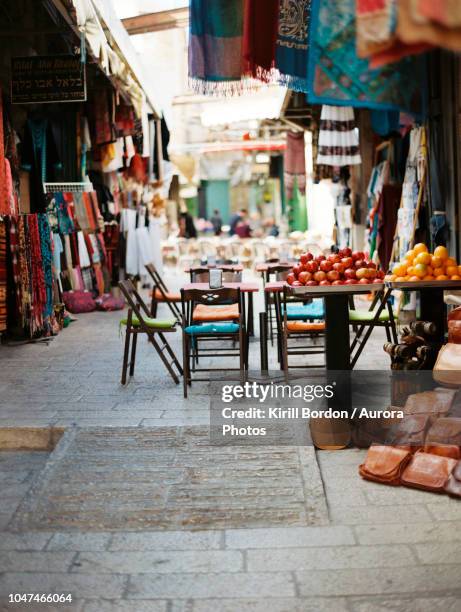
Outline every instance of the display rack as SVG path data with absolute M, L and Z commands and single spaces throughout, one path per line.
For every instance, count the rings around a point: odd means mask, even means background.
M 45 193 L 53 193 L 60 192 L 75 193 L 90 192 L 94 190 L 91 181 L 85 182 L 51 182 L 43 184 Z

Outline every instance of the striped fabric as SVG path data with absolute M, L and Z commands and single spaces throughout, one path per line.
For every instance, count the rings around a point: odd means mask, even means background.
M 6 231 L 5 221 L 0 218 L 0 333 L 6 331 L 7 327 L 7 254 Z
M 344 166 L 361 164 L 361 158 L 359 148 L 359 135 L 358 130 L 355 125 L 353 108 L 348 106 L 331 106 L 323 105 L 321 115 L 318 148 L 317 164 L 321 164 L 331 166 Z

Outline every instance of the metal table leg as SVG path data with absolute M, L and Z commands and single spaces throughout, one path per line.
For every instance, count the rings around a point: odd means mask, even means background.
M 267 312 L 259 312 L 259 321 L 260 343 L 260 355 L 261 373 L 268 372 L 268 339 L 267 335 L 268 329 Z

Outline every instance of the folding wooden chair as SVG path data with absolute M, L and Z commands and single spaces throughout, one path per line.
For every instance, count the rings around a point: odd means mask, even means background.
M 274 280 L 279 281 L 285 280 L 292 268 L 292 264 L 280 264 L 276 265 L 271 265 L 263 276 L 263 287 L 267 283 Z M 267 315 L 269 327 L 269 335 L 271 344 L 273 347 L 275 334 L 273 330 L 276 330 L 275 319 L 276 319 L 275 312 L 275 302 L 271 293 L 264 292 L 265 306 L 265 311 Z M 268 261 L 267 263 L 272 263 Z
M 157 315 L 158 303 L 165 303 L 168 307 L 173 315 L 179 323 L 181 320 L 181 311 L 178 305 L 181 303 L 181 295 L 178 293 L 173 293 L 169 291 L 161 276 L 154 265 L 155 264 L 149 263 L 145 267 L 153 282 L 150 315 L 155 318 Z
M 183 380 L 184 390 L 184 397 L 187 397 L 187 389 L 192 383 L 192 372 L 234 371 L 239 370 L 243 380 L 246 365 L 246 335 L 243 305 L 240 289 L 221 288 L 221 289 L 198 290 L 196 289 L 182 290 L 183 364 L 184 376 Z M 196 368 L 199 356 L 212 358 L 233 357 L 239 357 L 239 368 Z M 197 322 L 193 314 L 200 305 L 221 312 L 213 322 Z M 232 340 L 232 347 L 223 346 L 223 341 Z M 194 378 L 194 381 L 209 381 L 209 378 Z M 213 343 L 218 345 L 206 349 L 207 343 Z M 237 319 L 233 311 L 235 306 L 237 310 Z
M 306 316 L 302 319 L 303 314 L 301 311 L 295 320 L 290 316 L 289 306 L 291 305 L 290 298 L 297 297 L 291 287 L 284 287 L 280 316 L 281 324 L 281 343 L 282 361 L 281 366 L 287 375 L 289 368 L 321 368 L 325 367 L 325 361 L 321 364 L 313 364 L 289 365 L 289 356 L 325 354 L 325 344 L 314 344 L 318 338 L 323 338 L 325 334 L 325 322 L 319 310 L 319 318 L 312 320 L 316 315 L 310 304 L 306 305 L 298 304 L 298 307 L 306 309 Z M 290 345 L 290 340 L 298 340 L 300 339 L 313 341 L 309 344 L 300 346 L 297 342 Z M 313 317 L 308 316 L 308 309 L 312 309 L 313 313 Z
M 162 319 L 151 318 L 149 310 L 130 280 L 119 281 L 119 286 L 128 304 L 128 316 L 119 323 L 126 326 L 126 332 L 122 370 L 121 384 L 126 385 L 128 367 L 130 377 L 134 375 L 136 358 L 137 338 L 139 334 L 146 334 L 148 340 L 155 349 L 170 375 L 176 384 L 180 384 L 178 375 L 184 374 L 182 368 L 173 350 L 165 337 L 166 333 L 176 332 L 176 318 Z M 157 336 L 161 339 L 162 345 L 157 341 Z M 130 355 L 130 343 L 131 345 L 131 358 Z M 167 354 L 171 360 L 169 362 Z M 173 366 L 177 369 L 176 373 Z

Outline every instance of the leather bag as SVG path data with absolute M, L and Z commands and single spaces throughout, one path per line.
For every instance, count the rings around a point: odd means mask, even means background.
M 460 448 L 461 444 L 461 418 L 451 417 L 447 417 L 443 418 L 439 418 L 430 428 L 426 438 L 426 445 L 436 445 L 443 444 L 454 445 Z
M 461 459 L 460 446 L 446 444 L 428 445 L 424 446 L 424 452 L 427 453 L 451 458 L 457 460 Z
M 451 474 L 457 464 L 457 460 L 449 458 L 422 452 L 418 452 L 412 456 L 412 458 L 410 462 L 403 472 L 401 480 L 402 484 L 406 486 L 417 488 L 434 492 L 443 492 Z
M 452 387 L 457 387 L 461 386 L 461 344 L 448 343 L 440 349 L 433 371 L 433 377 L 438 383 Z
M 458 462 L 448 480 L 445 487 L 445 491 L 451 496 L 461 498 L 461 461 Z
M 387 439 L 387 443 L 396 446 L 407 446 L 412 447 L 414 451 L 422 448 L 425 444 L 427 432 L 431 426 L 435 417 L 427 414 L 416 414 L 406 416 L 397 424 L 391 428 Z
M 448 342 L 455 344 L 461 344 L 461 320 L 454 320 L 452 321 L 448 321 Z
M 407 400 L 403 409 L 405 415 L 428 414 L 439 416 L 444 416 L 450 411 L 453 401 L 454 393 L 450 391 L 435 391 L 426 391 L 408 396 Z
M 359 473 L 362 478 L 376 482 L 396 486 L 401 485 L 401 475 L 412 456 L 410 451 L 390 446 L 373 445 L 369 449 L 364 463 L 359 466 Z

